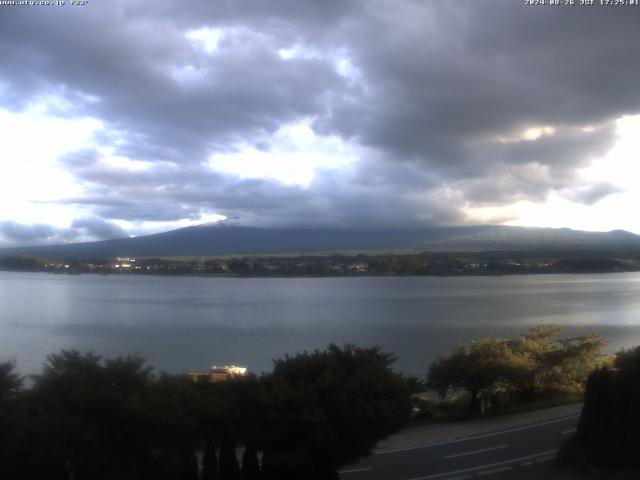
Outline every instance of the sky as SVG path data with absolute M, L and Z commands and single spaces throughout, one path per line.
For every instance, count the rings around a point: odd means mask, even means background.
M 95 1 L 80 6 L 66 0 L 65 5 L 0 5 L 0 246 L 73 242 L 141 235 L 212 222 L 268 227 L 407 227 L 497 224 L 601 230 L 624 229 L 640 234 L 640 163 L 640 6 L 526 5 L 524 0 L 393 0 L 285 0 Z

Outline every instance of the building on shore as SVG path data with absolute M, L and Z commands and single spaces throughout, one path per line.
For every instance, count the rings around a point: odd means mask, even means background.
M 187 374 L 192 381 L 197 382 L 202 381 L 215 382 L 230 379 L 228 378 L 241 377 L 247 375 L 248 371 L 247 367 L 242 367 L 233 365 L 227 366 L 218 366 L 212 365 L 209 371 L 194 371 Z

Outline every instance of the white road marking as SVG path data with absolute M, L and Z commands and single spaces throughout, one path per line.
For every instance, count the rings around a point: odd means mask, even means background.
M 502 472 L 510 470 L 511 470 L 515 467 L 509 466 L 505 466 L 507 467 L 501 467 L 490 470 L 479 472 L 476 474 L 479 476 L 484 476 Z
M 574 428 L 575 429 L 570 429 L 562 431 L 561 434 L 564 435 L 568 434 L 573 433 L 577 430 Z
M 521 466 L 524 467 L 533 465 L 533 462 L 529 461 L 521 463 Z
M 507 448 L 509 446 L 507 445 L 499 445 L 501 446 L 490 447 L 482 449 L 466 452 L 451 455 L 445 456 L 444 455 L 444 459 L 449 459 L 463 456 L 486 452 L 499 449 Z
M 360 472 L 373 470 L 372 469 L 371 467 L 363 467 L 365 468 L 352 469 L 346 470 L 342 470 L 337 473 L 341 474 L 345 474 L 354 473 Z
M 518 462 L 552 454 L 556 454 L 557 450 L 549 450 L 551 451 L 540 452 L 536 454 L 515 458 L 490 464 L 473 467 L 455 471 L 446 472 L 425 476 L 413 478 L 409 480 L 428 480 L 453 475 L 491 468 Z
M 520 431 L 561 422 L 572 419 L 578 418 L 581 415 L 577 414 L 552 420 L 535 424 L 528 425 L 490 433 L 467 437 L 460 439 L 453 440 L 436 443 L 426 444 L 416 446 L 385 450 L 374 451 L 374 455 L 380 455 L 426 448 L 457 443 L 484 438 L 487 438 L 493 436 Z

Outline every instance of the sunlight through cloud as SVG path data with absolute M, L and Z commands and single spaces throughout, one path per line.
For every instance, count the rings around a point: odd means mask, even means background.
M 266 147 L 260 149 L 246 143 L 238 146 L 236 152 L 213 154 L 209 160 L 209 165 L 216 171 L 234 175 L 243 178 L 270 178 L 288 185 L 298 185 L 308 187 L 312 182 L 317 172 L 321 170 L 330 170 L 343 168 L 357 160 L 358 155 L 356 148 L 336 137 L 317 136 L 310 125 L 310 120 L 282 126 L 271 138 L 266 140 Z

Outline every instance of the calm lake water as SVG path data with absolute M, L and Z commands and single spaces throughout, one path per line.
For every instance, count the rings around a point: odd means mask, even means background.
M 570 333 L 579 334 L 595 330 L 611 339 L 610 350 L 640 344 L 640 273 L 596 275 L 551 275 L 441 278 L 434 277 L 286 278 L 280 279 L 80 275 L 82 276 L 0 272 L 0 360 L 15 359 L 22 373 L 36 373 L 47 354 L 65 348 L 88 350 L 108 356 L 139 352 L 156 368 L 173 372 L 207 368 L 211 364 L 242 364 L 257 372 L 270 369 L 272 360 L 287 353 L 326 347 L 330 342 L 354 342 L 364 347 L 379 344 L 400 356 L 396 366 L 407 373 L 423 375 L 432 359 L 448 352 L 459 343 L 487 336 L 513 336 L 531 326 L 548 322 L 568 327 Z

